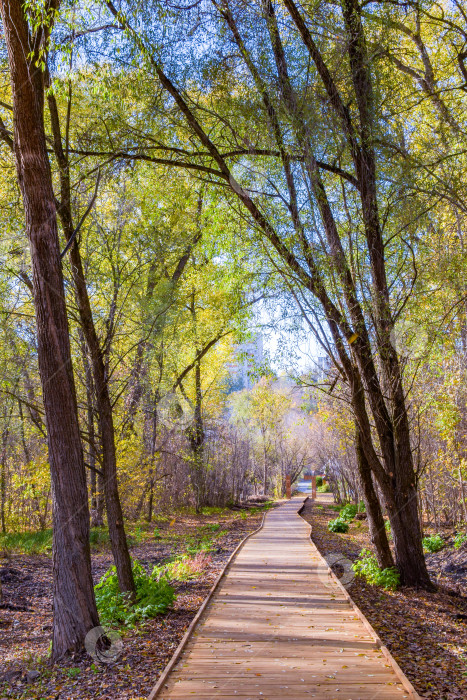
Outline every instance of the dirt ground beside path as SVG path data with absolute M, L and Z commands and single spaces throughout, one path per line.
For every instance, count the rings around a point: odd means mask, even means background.
M 467 599 L 463 591 L 459 592 L 458 580 L 449 580 L 443 575 L 441 558 L 427 555 L 430 572 L 434 579 L 441 577 L 442 584 L 435 594 L 403 587 L 394 593 L 368 584 L 360 578 L 355 578 L 347 589 L 353 600 L 367 618 L 421 696 L 431 700 L 465 700 L 467 696 Z M 317 502 L 307 501 L 301 514 L 312 526 L 312 539 L 322 554 L 341 553 L 353 561 L 363 548 L 371 548 L 366 521 L 354 521 L 346 534 L 330 533 L 327 528 L 328 521 L 337 517 L 331 501 L 318 496 Z
M 260 508 L 243 511 L 224 510 L 219 513 L 206 515 L 176 515 L 172 523 L 160 525 L 158 539 L 154 538 L 155 525 L 139 534 L 140 543 L 131 546 L 131 554 L 149 570 L 173 555 L 185 553 L 187 544 L 208 537 L 212 544 L 209 563 L 198 578 L 173 583 L 177 596 L 174 606 L 164 615 L 148 621 L 133 630 L 122 632 L 123 652 L 112 664 L 99 664 L 86 654 L 71 658 L 50 668 L 47 661 L 52 629 L 52 563 L 49 555 L 12 555 L 10 559 L 0 559 L 0 572 L 3 590 L 3 606 L 0 610 L 0 699 L 43 700 L 138 700 L 146 698 L 230 555 L 244 537 L 259 527 L 263 515 Z M 113 562 L 107 546 L 102 551 L 92 552 L 93 577 L 96 583 Z

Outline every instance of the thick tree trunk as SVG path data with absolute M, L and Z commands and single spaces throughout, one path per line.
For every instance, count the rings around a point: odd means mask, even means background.
M 32 47 L 42 45 L 37 36 L 31 38 L 20 0 L 0 0 L 0 7 L 8 53 L 13 98 L 14 136 L 17 173 L 22 194 L 32 263 L 39 366 L 46 419 L 53 494 L 53 600 L 54 614 L 52 658 L 56 659 L 69 652 L 82 649 L 86 632 L 99 624 L 91 573 L 89 541 L 89 515 L 85 471 L 78 419 L 59 246 L 52 178 L 47 154 L 43 117 L 44 96 L 41 69 L 36 67 L 37 55 L 30 56 Z
M 363 491 L 363 498 L 365 505 L 368 521 L 370 536 L 372 542 L 375 548 L 378 564 L 382 569 L 392 567 L 394 563 L 388 540 L 383 516 L 377 494 L 374 487 L 372 472 L 365 455 L 362 445 L 359 428 L 357 426 L 356 435 L 356 443 L 357 465 Z
M 96 402 L 97 415 L 102 451 L 103 483 L 108 526 L 112 552 L 116 568 L 120 590 L 134 595 L 135 589 L 131 561 L 124 526 L 123 514 L 119 497 L 112 406 L 111 402 L 103 353 L 94 323 L 79 247 L 76 239 L 72 244 L 69 252 L 76 299 L 79 311 L 81 327 L 89 351 Z M 67 156 L 62 147 L 59 115 L 54 95 L 50 93 L 48 98 L 54 141 L 54 148 L 60 171 L 61 193 L 61 202 L 59 213 L 67 242 L 72 238 L 74 230 L 72 222 L 69 169 Z

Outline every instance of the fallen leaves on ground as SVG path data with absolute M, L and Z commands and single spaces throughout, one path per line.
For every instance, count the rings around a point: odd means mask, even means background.
M 395 592 L 389 592 L 368 584 L 362 578 L 357 578 L 346 588 L 353 600 L 366 617 L 420 695 L 431 700 L 465 700 L 467 696 L 467 598 L 464 578 L 463 584 L 456 578 L 447 576 L 445 571 L 448 552 L 441 556 L 428 555 L 427 560 L 431 576 L 439 583 L 439 590 L 434 593 L 404 587 Z M 312 526 L 312 538 L 322 555 L 341 553 L 350 559 L 355 560 L 362 548 L 372 549 L 366 521 L 354 521 L 347 534 L 337 534 L 327 531 L 327 523 L 336 516 L 336 512 L 322 504 L 314 504 L 309 500 L 302 514 Z

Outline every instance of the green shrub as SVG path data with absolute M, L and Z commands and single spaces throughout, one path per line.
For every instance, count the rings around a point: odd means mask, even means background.
M 119 589 L 115 565 L 111 567 L 95 586 L 96 601 L 101 622 L 105 624 L 120 624 L 132 628 L 137 621 L 147 619 L 165 613 L 175 598 L 175 593 L 165 577 L 161 577 L 159 568 L 155 567 L 151 574 L 147 574 L 141 564 L 134 560 L 132 564 L 136 590 L 136 599 L 133 603 L 126 594 L 122 594 Z
M 424 551 L 432 553 L 436 552 L 440 550 L 445 546 L 445 542 L 443 538 L 438 534 L 426 537 L 422 540 Z
M 458 549 L 467 541 L 467 534 L 462 533 L 458 533 L 454 538 L 454 546 L 457 550 Z
M 358 511 L 357 505 L 349 503 L 339 510 L 339 517 L 347 522 L 351 522 L 355 517 Z
M 395 567 L 380 569 L 378 565 L 377 560 L 370 550 L 364 549 L 360 554 L 358 560 L 353 564 L 352 568 L 356 575 L 364 578 L 369 584 L 379 586 L 386 590 L 394 590 L 400 585 L 400 577 L 399 573 Z
M 335 520 L 331 520 L 328 524 L 328 530 L 335 533 L 347 533 L 349 529 L 348 523 L 338 517 Z
M 317 488 L 317 492 L 324 493 L 330 493 L 331 491 L 331 489 L 328 483 L 325 483 L 318 487 Z
M 155 527 L 153 534 L 155 539 L 158 540 L 162 539 L 163 535 L 159 527 Z
M 322 486 L 323 484 L 323 477 L 321 476 L 317 476 L 316 479 L 316 484 L 317 488 Z

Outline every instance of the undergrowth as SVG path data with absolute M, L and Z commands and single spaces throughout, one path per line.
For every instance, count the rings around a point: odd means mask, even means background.
M 116 624 L 131 628 L 139 621 L 155 617 L 166 612 L 175 600 L 175 592 L 165 576 L 160 575 L 159 567 L 155 567 L 150 574 L 145 571 L 140 562 L 134 560 L 132 564 L 136 590 L 136 598 L 133 602 L 127 594 L 120 593 L 115 565 L 111 567 L 95 586 L 96 601 L 101 622 L 105 624 Z
M 433 553 L 437 552 L 443 548 L 446 544 L 443 538 L 438 534 L 433 535 L 425 537 L 422 541 L 424 550 L 426 552 Z
M 400 584 L 400 577 L 399 573 L 395 567 L 380 569 L 375 555 L 368 549 L 361 550 L 361 552 L 357 561 L 353 564 L 352 568 L 356 575 L 365 579 L 369 584 L 379 586 L 386 590 L 396 590 Z
M 329 521 L 328 526 L 328 530 L 335 533 L 347 533 L 349 529 L 349 526 L 347 522 L 339 517 L 334 520 Z

